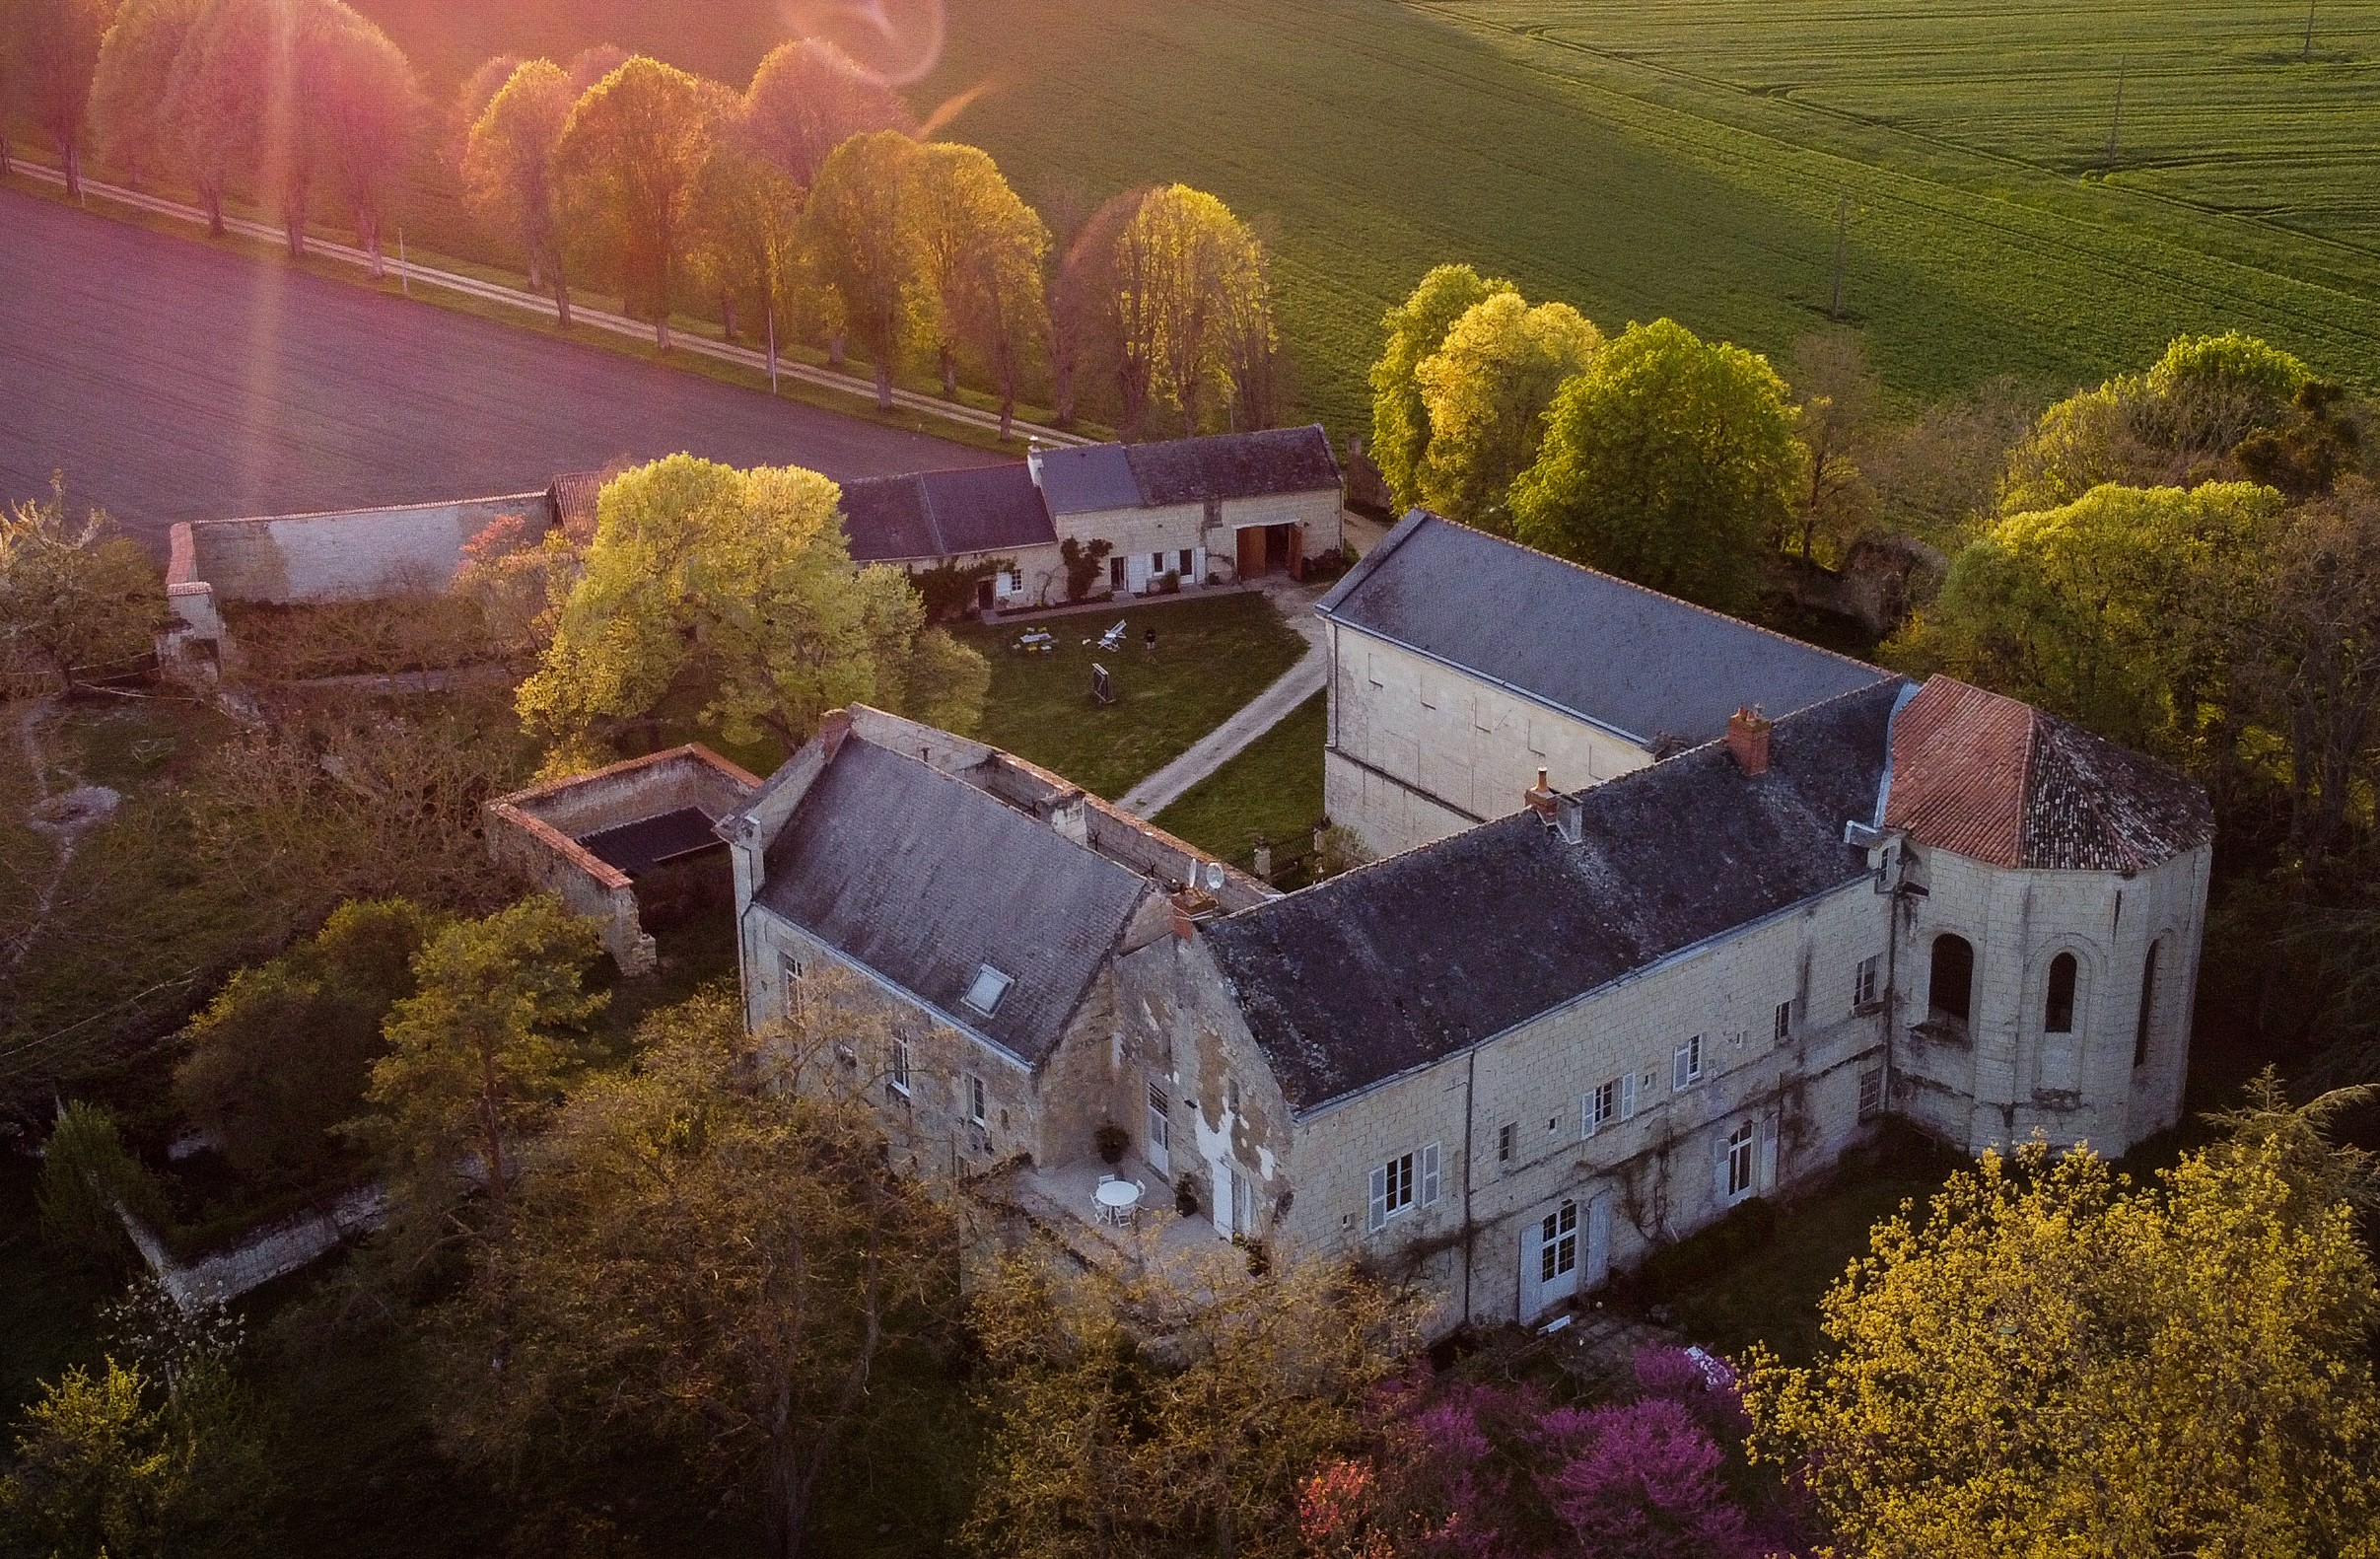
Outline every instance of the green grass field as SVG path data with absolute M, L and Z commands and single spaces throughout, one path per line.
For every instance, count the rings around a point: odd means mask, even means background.
M 1267 838 L 1286 853 L 1309 848 L 1311 830 L 1323 812 L 1323 750 L 1327 728 L 1327 694 L 1318 692 L 1235 756 L 1152 819 L 1179 837 L 1246 869 L 1258 837 Z
M 1116 602 L 1111 611 L 957 630 L 989 660 L 993 678 L 979 739 L 1049 768 L 1094 795 L 1113 800 L 1184 750 L 1293 666 L 1306 646 L 1264 596 L 1250 592 L 1159 603 Z M 1021 633 L 1043 629 L 1057 637 L 1055 653 L 1026 655 L 1012 648 Z M 1112 653 L 1083 644 L 1119 619 L 1129 623 L 1128 642 Z M 1117 702 L 1099 706 L 1089 694 L 1092 664 L 1110 670 Z M 1153 625 L 1160 637 L 1154 656 L 1143 647 L 1142 632 Z
M 1177 177 L 1213 189 L 1271 233 L 1301 409 L 1343 433 L 1363 431 L 1379 314 L 1434 261 L 1459 257 L 1513 276 L 1532 295 L 1571 300 L 1608 329 L 1666 313 L 1705 332 L 1779 351 L 1826 317 L 1840 199 L 1851 196 L 1845 303 L 1891 384 L 1912 395 L 1951 392 L 2002 373 L 2057 390 L 2149 359 L 2173 333 L 2234 325 L 2269 336 L 2337 376 L 2380 380 L 2380 4 L 2323 3 L 2311 62 L 2301 61 L 2306 12 L 2295 0 L 2119 0 L 2086 9 L 2037 0 L 1949 0 L 1918 9 L 1819 0 L 1790 14 L 1735 0 L 952 0 L 945 64 L 911 94 L 922 105 L 987 86 L 946 132 L 987 146 L 1030 199 L 1068 188 L 1094 198 L 1143 181 Z M 565 47 L 608 35 L 738 82 L 779 26 L 769 0 L 635 7 L 542 0 L 499 10 L 445 0 L 365 0 L 445 88 L 496 46 Z M 2117 158 L 2107 161 L 2119 74 L 2126 90 Z

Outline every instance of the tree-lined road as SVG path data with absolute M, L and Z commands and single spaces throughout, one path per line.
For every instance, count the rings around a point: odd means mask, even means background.
M 174 521 L 413 502 L 533 489 L 560 472 L 685 451 L 736 464 L 799 463 L 839 479 L 994 462 L 998 456 L 361 288 L 66 208 L 20 192 L 0 190 L 0 499 L 45 493 L 53 468 L 65 471 L 72 505 L 99 504 L 155 546 Z

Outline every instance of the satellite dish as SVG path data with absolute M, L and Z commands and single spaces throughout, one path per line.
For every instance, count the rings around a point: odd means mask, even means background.
M 1211 892 L 1218 891 L 1223 887 L 1225 880 L 1225 870 L 1220 862 L 1211 861 L 1205 864 L 1203 874 L 1206 888 Z

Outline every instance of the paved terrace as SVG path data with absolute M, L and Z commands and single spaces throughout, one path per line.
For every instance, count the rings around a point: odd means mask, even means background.
M 174 521 L 365 507 L 541 487 L 557 472 L 686 450 L 735 464 L 803 463 L 839 479 L 994 462 L 998 456 L 359 287 L 0 188 L 0 502 L 45 493 L 53 469 L 64 469 L 72 502 L 98 504 L 161 553 Z

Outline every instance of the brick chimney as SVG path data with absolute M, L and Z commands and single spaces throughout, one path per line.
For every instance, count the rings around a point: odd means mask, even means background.
M 1763 716 L 1758 705 L 1740 708 L 1729 718 L 1725 739 L 1728 748 L 1741 771 L 1748 776 L 1760 776 L 1768 770 L 1772 722 Z
M 1553 817 L 1557 793 L 1552 790 L 1549 783 L 1549 771 L 1542 767 L 1537 770 L 1537 780 L 1535 786 L 1524 793 L 1524 802 L 1542 818 L 1550 821 Z

